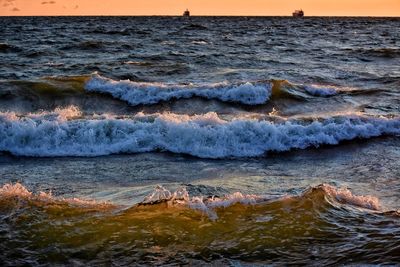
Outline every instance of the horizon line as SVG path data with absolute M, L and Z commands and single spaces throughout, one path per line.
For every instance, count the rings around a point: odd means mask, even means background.
M 105 15 L 85 14 L 73 14 L 69 15 L 61 14 L 55 14 L 51 15 L 0 15 L 0 17 L 184 17 L 181 15 L 130 15 L 126 14 L 118 15 L 109 14 Z M 347 17 L 352 18 L 356 17 L 363 18 L 400 18 L 400 15 L 395 16 L 373 15 L 307 15 L 302 18 L 325 17 Z M 294 17 L 291 15 L 190 15 L 190 17 L 186 17 L 186 19 L 192 17 Z

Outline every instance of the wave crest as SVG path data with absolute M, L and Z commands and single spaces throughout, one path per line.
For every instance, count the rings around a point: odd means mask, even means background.
M 2 208 L 13 208 L 24 207 L 21 205 L 21 201 L 35 205 L 39 206 L 50 205 L 65 205 L 73 207 L 86 208 L 110 208 L 114 206 L 110 203 L 102 202 L 98 202 L 94 200 L 90 199 L 72 198 L 62 198 L 53 196 L 51 193 L 42 192 L 42 191 L 36 194 L 30 191 L 20 183 L 8 183 L 3 185 L 0 189 L 0 201 Z
M 278 205 L 287 206 L 291 206 L 296 202 L 306 207 L 319 210 L 323 207 L 338 206 L 347 206 L 384 214 L 389 212 L 383 210 L 378 198 L 374 196 L 365 195 L 356 195 L 346 188 L 339 188 L 326 184 L 310 187 L 299 195 L 286 195 L 276 196 L 266 195 L 244 194 L 240 192 L 231 193 L 220 197 L 212 195 L 197 195 L 191 196 L 188 192 L 185 186 L 178 188 L 175 192 L 171 192 L 165 188 L 159 185 L 141 202 L 131 207 L 127 212 L 131 212 L 142 206 L 153 206 L 156 210 L 158 205 L 166 203 L 167 207 L 182 208 L 187 208 L 192 210 L 199 211 L 213 220 L 218 219 L 218 214 L 220 210 L 239 204 L 245 206 L 249 205 L 274 206 Z M 0 187 L 0 202 L 3 210 L 15 209 L 22 208 L 27 205 L 41 207 L 55 205 L 64 205 L 68 207 L 87 208 L 100 210 L 121 208 L 109 202 L 99 202 L 93 199 L 69 198 L 55 197 L 51 193 L 42 192 L 34 193 L 30 191 L 20 183 L 8 183 Z M 304 202 L 312 201 L 313 205 L 305 205 Z
M 198 210 L 202 212 L 212 219 L 217 219 L 217 209 L 230 207 L 236 204 L 247 205 L 268 205 L 272 203 L 278 203 L 282 204 L 294 201 L 301 201 L 310 200 L 314 202 L 315 206 L 319 206 L 327 204 L 340 205 L 347 205 L 358 208 L 374 211 L 381 211 L 381 205 L 378 198 L 373 196 L 364 196 L 354 195 L 351 191 L 346 188 L 339 188 L 326 184 L 322 184 L 317 186 L 311 187 L 305 191 L 299 196 L 290 196 L 286 195 L 281 197 L 276 197 L 248 194 L 244 194 L 237 192 L 220 197 L 212 196 L 190 196 L 185 187 L 181 187 L 176 192 L 171 192 L 161 186 L 157 186 L 154 191 L 147 196 L 139 205 L 156 205 L 164 202 L 171 206 L 184 206 L 194 210 Z
M 0 119 L 2 118 L 11 121 L 19 121 L 25 119 L 36 121 L 56 121 L 61 122 L 69 120 L 78 118 L 82 116 L 82 111 L 77 107 L 72 105 L 67 107 L 58 107 L 53 110 L 55 111 L 44 111 L 33 113 L 29 113 L 24 115 L 14 112 L 6 112 L 0 113 Z
M 377 197 L 366 195 L 368 196 L 358 195 L 354 195 L 349 189 L 345 188 L 337 188 L 327 184 L 323 184 L 316 187 L 313 187 L 306 191 L 303 196 L 311 196 L 315 195 L 318 191 L 323 193 L 324 196 L 337 203 L 345 204 L 366 209 L 373 210 L 377 211 L 381 209 L 381 205 L 379 200 Z
M 18 265 L 22 262 L 39 262 L 43 258 L 36 258 L 37 255 L 50 255 L 54 264 L 73 265 L 77 263 L 110 263 L 110 257 L 129 262 L 158 265 L 162 264 L 187 265 L 193 258 L 208 259 L 200 264 L 206 264 L 217 255 L 230 260 L 221 262 L 222 266 L 231 263 L 232 258 L 251 263 L 258 262 L 275 263 L 278 256 L 282 265 L 299 261 L 299 255 L 303 257 L 300 261 L 313 264 L 316 259 L 326 263 L 337 264 L 338 258 L 331 259 L 331 254 L 340 255 L 339 261 L 346 263 L 351 256 L 358 255 L 360 248 L 365 249 L 364 257 L 358 262 L 397 262 L 398 256 L 396 249 L 399 243 L 399 212 L 393 211 L 369 210 L 370 204 L 361 201 L 358 205 L 353 205 L 355 199 L 359 201 L 369 196 L 359 196 L 349 193 L 337 200 L 340 189 L 326 185 L 312 187 L 299 195 L 292 195 L 273 198 L 269 196 L 247 195 L 240 193 L 229 194 L 223 197 L 189 196 L 184 187 L 173 193 L 159 187 L 149 197 L 153 199 L 161 199 L 157 202 L 137 205 L 130 208 L 106 206 L 73 204 L 54 197 L 42 200 L 37 194 L 32 194 L 20 185 L 7 185 L 0 189 L 0 215 L 2 219 L 2 226 L 0 248 L 5 253 L 3 257 L 9 265 Z M 15 244 L 25 248 L 23 257 L 15 258 Z M 319 249 L 310 251 L 310 239 Z M 379 241 L 376 246 L 371 246 L 371 237 Z M 288 249 L 295 252 L 282 260 L 282 256 L 287 254 Z M 182 259 L 182 255 L 190 255 L 182 261 L 174 261 L 174 259 Z M 72 260 L 60 262 L 65 257 Z M 94 255 L 95 259 L 86 256 Z M 111 253 L 117 250 L 117 254 Z
M 295 149 L 304 149 L 310 147 L 317 147 L 324 144 L 333 145 L 337 144 L 341 141 L 359 138 L 368 138 L 383 135 L 395 135 L 400 134 L 400 118 L 369 117 L 356 115 L 346 115 L 334 117 L 308 120 L 290 120 L 278 123 L 263 120 L 245 119 L 238 119 L 230 121 L 222 119 L 215 113 L 194 116 L 170 114 L 159 114 L 147 115 L 140 113 L 135 116 L 127 118 L 119 118 L 106 114 L 100 118 L 68 120 L 68 118 L 79 115 L 79 111 L 73 107 L 49 114 L 19 115 L 12 113 L 0 113 L 0 150 L 9 152 L 15 155 L 32 156 L 96 156 L 123 153 L 136 153 L 156 151 L 167 151 L 175 153 L 182 153 L 205 158 L 246 157 L 260 156 L 271 151 L 280 152 Z
M 85 88 L 87 91 L 111 94 L 114 97 L 126 101 L 133 106 L 138 105 L 154 104 L 163 101 L 167 101 L 173 99 L 200 97 L 208 99 L 216 99 L 227 102 L 236 102 L 249 105 L 254 105 L 263 104 L 268 101 L 271 94 L 271 84 L 267 83 L 252 83 L 248 82 L 240 84 L 230 85 L 225 83 L 217 84 L 212 84 L 203 86 L 185 85 L 171 85 L 159 83 L 155 83 L 135 82 L 127 80 L 121 81 L 116 81 L 102 77 L 96 74 L 86 83 Z

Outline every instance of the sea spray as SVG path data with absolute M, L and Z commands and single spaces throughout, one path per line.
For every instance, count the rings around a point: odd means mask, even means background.
M 69 116 L 76 116 L 80 112 L 70 107 L 71 111 L 58 111 L 60 115 L 54 115 L 50 116 L 30 114 L 24 116 L 11 113 L 0 113 L 0 150 L 9 152 L 15 155 L 44 157 L 49 156 L 96 156 L 123 153 L 135 153 L 157 151 L 167 151 L 175 153 L 182 153 L 205 158 L 248 157 L 260 156 L 269 151 L 279 152 L 294 149 L 304 149 L 310 147 L 317 147 L 325 144 L 334 145 L 344 140 L 351 140 L 357 138 L 368 138 L 383 135 L 400 135 L 400 118 L 371 117 L 358 115 L 345 115 L 318 119 L 298 120 L 289 120 L 278 123 L 262 120 L 246 119 L 224 120 L 215 113 L 194 116 L 171 114 L 167 113 L 146 115 L 142 113 L 128 118 L 121 118 L 105 115 L 103 119 L 86 118 L 66 120 Z
M 267 102 L 271 94 L 271 84 L 267 82 L 261 83 L 252 83 L 248 82 L 237 84 L 232 84 L 222 83 L 197 86 L 193 85 L 182 85 L 176 84 L 174 85 L 157 83 L 134 82 L 129 80 L 115 81 L 96 74 L 84 85 L 86 90 L 92 92 L 108 93 L 114 97 L 126 101 L 133 106 L 140 105 L 154 104 L 163 101 L 167 101 L 173 99 L 200 97 L 208 99 L 217 99 L 226 102 L 236 102 L 249 105 L 254 105 L 263 104 Z

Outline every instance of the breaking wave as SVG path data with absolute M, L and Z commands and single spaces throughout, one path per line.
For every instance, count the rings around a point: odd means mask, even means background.
M 216 216 L 215 210 L 219 208 L 226 208 L 235 204 L 250 205 L 267 205 L 274 202 L 285 202 L 302 199 L 313 199 L 321 204 L 325 202 L 335 206 L 340 205 L 349 205 L 355 207 L 373 211 L 383 211 L 379 199 L 373 196 L 364 196 L 354 195 L 351 191 L 346 188 L 339 188 L 326 184 L 321 185 L 310 187 L 300 195 L 284 195 L 279 197 L 266 195 L 245 194 L 237 192 L 219 197 L 212 195 L 198 195 L 190 196 L 185 186 L 178 188 L 175 192 L 171 192 L 162 186 L 158 186 L 141 202 L 131 207 L 135 209 L 140 206 L 151 205 L 156 205 L 168 202 L 170 207 L 175 206 L 184 206 L 191 209 L 200 211 L 212 217 Z M 100 202 L 93 199 L 71 198 L 66 198 L 53 196 L 51 192 L 43 192 L 33 193 L 20 183 L 8 183 L 0 187 L 0 201 L 4 202 L 15 203 L 21 200 L 45 204 L 59 204 L 61 203 L 81 207 L 118 207 L 110 202 Z
M 360 196 L 352 194 L 349 190 L 326 185 L 311 187 L 302 194 L 275 197 L 237 193 L 226 195 L 222 197 L 204 196 L 190 196 L 184 187 L 173 193 L 159 186 L 144 202 L 127 208 L 106 203 L 101 204 L 93 200 L 67 199 L 52 196 L 46 193 L 33 194 L 20 184 L 6 184 L 0 190 L 0 216 L 2 220 L 0 238 L 1 260 L 8 265 L 18 265 L 22 262 L 37 262 L 44 259 L 54 264 L 71 265 L 78 263 L 94 264 L 93 257 L 100 266 L 110 262 L 110 255 L 119 261 L 157 265 L 170 264 L 177 265 L 186 263 L 194 259 L 200 259 L 202 263 L 209 263 L 209 259 L 239 259 L 246 262 L 256 262 L 275 263 L 278 257 L 283 266 L 304 257 L 306 262 L 315 263 L 315 251 L 309 250 L 310 242 L 322 248 L 318 253 L 320 260 L 331 265 L 338 262 L 338 258 L 331 259 L 331 254 L 341 255 L 340 262 L 347 262 L 352 255 L 363 255 L 359 262 L 398 262 L 399 257 L 396 249 L 399 245 L 399 211 L 385 211 L 380 206 L 379 200 L 372 196 Z M 24 253 L 15 258 L 15 243 L 24 248 Z M 372 246 L 371 237 L 379 239 L 379 245 Z M 343 244 L 349 244 L 343 250 Z M 227 265 L 230 261 L 222 261 Z M 362 254 L 357 254 L 362 248 Z M 294 250 L 294 253 L 285 253 Z
M 329 96 L 333 96 L 338 94 L 339 92 L 338 88 L 333 87 L 329 86 L 322 87 L 320 86 L 304 86 L 305 91 L 310 94 L 314 96 L 325 96 L 323 97 Z
M 145 198 L 139 205 L 155 205 L 166 202 L 171 206 L 177 205 L 186 206 L 192 209 L 201 211 L 213 220 L 218 218 L 215 210 L 219 208 L 226 208 L 235 204 L 250 205 L 262 204 L 267 205 L 274 202 L 286 203 L 306 199 L 314 200 L 319 205 L 326 203 L 334 206 L 343 205 L 348 205 L 359 208 L 375 211 L 381 211 L 381 205 L 378 198 L 371 196 L 362 196 L 354 195 L 351 191 L 346 188 L 337 188 L 327 184 L 321 184 L 321 185 L 309 188 L 301 196 L 290 196 L 274 197 L 268 196 L 243 194 L 238 192 L 221 197 L 211 196 L 190 196 L 185 187 L 182 187 L 173 193 L 161 186 L 157 186 L 154 191 Z
M 171 85 L 159 83 L 155 83 L 135 82 L 127 80 L 121 81 L 116 81 L 102 77 L 98 75 L 94 75 L 85 85 L 86 91 L 105 93 L 110 94 L 114 97 L 126 101 L 132 105 L 139 105 L 154 104 L 163 101 L 167 101 L 173 99 L 200 97 L 208 99 L 216 99 L 227 102 L 236 102 L 251 105 L 263 104 L 267 102 L 271 94 L 271 83 L 252 83 L 248 82 L 235 85 L 231 85 L 224 83 L 201 86 L 187 85 Z
M 21 201 L 25 201 L 26 203 L 35 204 L 41 206 L 48 204 L 54 205 L 59 204 L 67 205 L 71 207 L 86 208 L 108 208 L 115 207 L 111 203 L 101 202 L 92 199 L 72 198 L 67 198 L 57 197 L 53 196 L 51 192 L 43 192 L 41 191 L 35 194 L 19 183 L 12 184 L 8 183 L 3 185 L 0 189 L 0 201 L 2 208 L 10 208 L 23 207 Z
M 175 99 L 189 99 L 195 97 L 206 99 L 214 99 L 219 101 L 249 105 L 263 105 L 273 100 L 283 102 L 289 99 L 304 100 L 311 100 L 315 97 L 329 97 L 341 94 L 363 94 L 371 93 L 371 90 L 365 90 L 327 85 L 313 85 L 297 84 L 284 80 L 270 80 L 247 82 L 232 84 L 225 82 L 210 84 L 173 84 L 134 82 L 129 80 L 117 81 L 102 77 L 97 74 L 92 75 L 43 77 L 37 80 L 15 80 L 7 82 L 7 86 L 0 88 L 0 101 L 3 101 L 2 106 L 11 109 L 17 105 L 29 108 L 47 109 L 47 106 L 64 106 L 72 104 L 98 106 L 98 101 L 125 101 L 129 106 L 150 105 Z M 130 64 L 141 62 L 126 62 Z
M 400 118 L 371 117 L 356 115 L 345 115 L 318 119 L 290 120 L 275 123 L 267 120 L 244 119 L 224 120 L 215 113 L 194 116 L 158 113 L 150 115 L 146 115 L 142 113 L 129 117 L 116 117 L 108 114 L 98 115 L 88 118 L 81 118 L 79 110 L 74 107 L 49 112 L 22 115 L 11 112 L 0 113 L 0 150 L 9 152 L 16 155 L 45 157 L 46 156 L 96 156 L 123 153 L 136 153 L 156 151 L 167 151 L 175 153 L 182 153 L 204 158 L 247 157 L 260 156 L 267 152 L 280 152 L 295 149 L 303 149 L 327 144 L 334 145 L 342 141 L 358 138 L 367 138 L 385 135 L 400 135 Z

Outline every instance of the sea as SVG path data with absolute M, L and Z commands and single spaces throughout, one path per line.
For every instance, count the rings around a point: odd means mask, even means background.
M 400 265 L 400 18 L 342 17 L 58 17 L 0 17 L 0 261 L 2 266 L 260 266 L 270 265 L 323 266 Z

